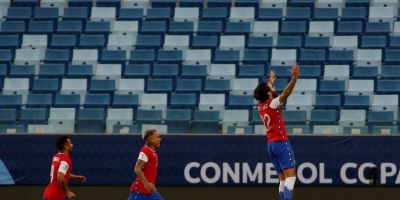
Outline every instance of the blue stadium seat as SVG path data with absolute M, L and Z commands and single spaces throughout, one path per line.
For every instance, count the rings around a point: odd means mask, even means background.
M 73 34 L 77 35 L 81 33 L 83 30 L 83 25 L 82 21 L 72 20 L 65 20 L 61 21 L 58 21 L 57 26 L 56 32 L 59 34 Z M 77 44 L 77 41 L 74 43 Z M 75 39 L 76 41 L 76 38 Z
M 398 49 L 400 48 L 400 36 L 392 36 L 390 37 L 389 48 Z
M 96 6 L 99 7 L 113 7 L 120 8 L 121 6 L 121 1 L 119 0 L 96 0 Z
M 118 64 L 125 65 L 126 61 L 127 61 L 126 57 L 126 53 L 125 51 L 117 50 L 104 50 L 101 52 L 100 59 L 100 63 L 109 64 Z
M 60 88 L 60 84 L 58 79 L 36 79 L 33 81 L 32 92 L 37 93 L 55 93 L 59 92 Z
M 259 113 L 258 110 L 254 109 L 252 111 L 251 109 L 251 114 L 250 118 L 251 116 L 250 123 L 252 125 L 264 125 Z
M 265 66 L 263 65 L 250 65 L 244 64 L 246 65 L 239 65 L 237 77 L 240 78 L 254 78 L 258 77 L 266 75 L 265 74 Z
M 69 78 L 85 78 L 87 79 L 92 77 L 93 75 L 93 67 L 90 65 L 69 65 L 67 69 L 67 73 L 66 73 Z
M 178 79 L 177 78 L 175 91 L 178 92 L 191 93 L 195 93 L 199 94 L 202 90 L 203 86 L 202 81 L 201 79 Z
M 400 91 L 400 80 L 378 80 L 376 90 L 377 93 L 398 94 Z
M 399 64 L 400 62 L 400 57 L 398 56 L 400 52 L 400 50 L 396 50 L 386 49 L 385 53 L 384 54 L 384 63 L 387 64 Z
M 299 60 L 301 64 L 320 64 L 325 63 L 326 59 L 326 52 L 325 50 L 315 49 L 302 49 L 300 52 L 300 60 Z
M 4 21 L 2 22 L 1 23 L 1 33 L 14 34 L 12 33 L 18 34 L 22 34 L 26 32 L 26 27 L 25 22 L 21 21 Z
M 148 64 L 128 64 L 130 65 L 126 65 L 123 72 L 123 77 L 130 78 L 128 77 L 135 78 L 145 78 L 149 77 L 151 73 L 150 72 L 150 65 Z
M 390 22 L 367 22 L 366 25 L 364 34 L 375 35 L 389 35 L 391 31 L 391 26 Z
M 236 50 L 216 50 L 214 56 L 213 63 L 228 64 L 237 64 L 240 60 L 240 51 Z
M 338 22 L 335 35 L 358 35 L 362 33 L 363 33 L 363 22 L 361 21 L 342 21 Z
M 368 121 L 368 125 L 393 125 L 394 121 L 394 116 L 393 112 L 389 111 L 369 111 L 367 121 Z
M 168 20 L 172 17 L 172 13 L 170 8 L 149 8 L 148 10 L 147 8 L 146 20 L 161 20 L 170 21 Z
M 239 34 L 243 35 L 247 35 L 251 33 L 251 23 L 249 22 L 227 22 L 225 32 L 226 35 L 235 35 Z
M 271 37 L 258 37 L 250 36 L 248 39 L 248 41 L 246 47 L 250 49 L 268 49 L 272 48 L 273 44 L 273 38 Z
M 286 11 L 286 14 L 285 19 L 288 20 L 309 20 L 309 19 L 311 16 L 312 11 L 311 8 L 307 7 L 288 7 Z
M 321 66 L 319 65 L 302 65 L 302 73 L 300 74 L 300 78 L 315 78 L 319 79 L 321 77 L 322 71 Z
M 0 109 L 0 124 L 15 124 L 17 117 L 17 113 L 15 109 Z
M 116 89 L 116 85 L 115 80 L 91 80 L 90 83 L 89 91 L 95 93 L 108 93 L 113 94 Z
M 400 79 L 400 68 L 397 66 L 383 66 L 381 69 L 381 73 L 380 75 L 381 79 Z
M 304 44 L 304 48 L 311 48 L 322 49 L 326 49 L 330 48 L 330 38 L 328 37 L 305 37 Z
M 194 23 L 192 22 L 187 22 L 183 21 L 185 22 L 170 22 L 169 25 L 168 29 L 168 33 L 173 34 L 193 34 L 194 30 Z
M 70 50 L 66 50 L 56 49 L 57 50 L 51 49 L 47 49 L 45 53 L 45 58 L 44 62 L 47 63 L 61 63 L 66 64 L 70 62 L 72 57 L 71 54 Z
M 347 0 L 345 6 L 346 4 L 346 7 L 350 6 L 359 7 L 369 7 L 370 3 L 370 1 L 368 0 Z
M 229 15 L 229 11 L 227 8 L 219 7 L 217 8 L 204 8 L 201 15 L 201 20 L 221 20 L 225 21 Z
M 48 110 L 45 108 L 24 108 L 26 109 L 22 109 L 20 114 L 19 121 L 20 122 L 24 124 L 45 124 L 48 118 Z
M 313 1 L 315 0 L 290 0 L 292 1 L 288 1 L 288 6 L 299 7 L 313 7 L 315 2 Z
M 315 8 L 314 11 L 312 19 L 315 20 L 323 20 L 334 21 L 338 20 L 339 16 L 339 9 L 337 8 Z
M 105 120 L 106 114 L 104 109 L 94 108 L 84 108 L 79 110 L 77 119 L 76 128 L 76 132 L 79 133 L 98 133 L 105 132 Z
M 6 77 L 6 76 L 8 73 L 8 65 L 4 64 L 0 64 L 0 78 L 2 78 Z
M 63 64 L 41 64 L 39 68 L 39 78 L 60 78 L 64 77 L 65 73 L 65 65 Z
M 146 87 L 146 91 L 150 93 L 150 92 L 157 93 L 167 93 L 172 91 L 173 89 L 173 80 L 171 79 L 148 79 L 147 82 Z
M 207 66 L 205 65 L 182 65 L 182 69 L 181 76 L 184 78 L 199 78 L 204 79 L 207 75 Z
M 150 63 L 150 64 L 154 62 L 156 58 L 155 51 L 153 50 L 132 50 L 130 56 L 130 63 Z
M 222 21 L 199 21 L 198 24 L 198 28 L 197 33 L 201 35 L 218 35 L 222 33 L 224 28 L 224 25 Z
M 84 30 L 84 33 L 87 34 L 101 34 L 105 36 L 109 36 L 108 35 L 111 29 L 111 24 L 112 23 L 103 21 L 104 22 L 98 22 L 88 21 Z
M 6 19 L 9 20 L 16 20 L 29 21 L 32 16 L 32 9 L 27 7 L 11 7 L 7 9 L 7 14 Z
M 80 96 L 79 94 L 56 94 L 55 97 L 55 101 L 54 106 L 57 107 L 66 107 L 70 108 L 71 107 L 75 108 L 79 108 L 81 103 Z
M 192 109 L 196 107 L 198 101 L 197 98 L 196 94 L 192 93 L 188 93 L 184 94 L 171 94 L 169 104 L 169 108 L 184 109 L 188 108 Z
M 370 105 L 370 97 L 368 96 L 350 95 L 347 95 L 344 97 L 344 101 L 343 108 L 356 109 L 368 109 Z
M 164 78 L 168 77 L 175 78 L 179 75 L 179 66 L 176 64 L 154 64 L 153 67 L 153 74 L 152 72 L 153 77 L 160 77 Z
M 13 59 L 12 51 L 10 50 L 0 50 L 0 63 L 9 64 L 10 64 Z
M 285 118 L 285 123 L 289 125 L 301 125 L 306 124 L 307 120 L 307 112 L 305 111 L 299 110 L 301 111 L 295 110 L 284 110 L 282 113 L 284 120 Z
M 202 8 L 204 3 L 203 4 L 203 0 L 182 0 L 180 1 L 179 2 L 179 6 L 182 7 L 197 7 Z
M 303 45 L 303 41 L 302 36 L 278 36 L 277 41 L 276 49 L 277 48 L 288 49 L 298 49 L 302 47 Z
M 151 6 L 155 8 L 158 7 L 164 7 L 162 8 L 166 7 L 171 8 L 175 7 L 176 2 L 173 0 L 155 0 L 151 2 Z
M 28 78 L 33 79 L 35 75 L 35 66 L 31 65 L 11 65 L 10 68 L 9 75 L 8 75 L 9 77 L 20 78 Z
M 253 7 L 258 8 L 259 4 L 258 0 L 236 0 L 235 3 L 235 7 Z
M 54 22 L 56 22 L 58 20 L 59 16 L 59 12 L 58 8 L 40 8 L 38 7 L 34 9 L 34 20 L 50 20 Z
M 92 0 L 69 0 L 68 2 L 68 6 L 71 7 L 92 7 L 93 5 L 93 4 Z
M 230 109 L 251 109 L 254 107 L 254 103 L 253 96 L 245 95 L 229 95 L 227 106 Z
M 67 49 L 71 50 L 75 47 L 77 46 L 77 42 L 76 37 L 75 35 L 63 35 L 53 34 L 50 41 L 49 47 L 53 49 Z
M 21 42 L 19 36 L 17 35 L 0 35 L 0 49 L 16 49 L 20 47 L 21 46 Z
M 361 38 L 361 42 L 360 47 L 363 48 L 369 49 L 374 48 L 372 49 L 380 48 L 382 49 L 386 47 L 388 43 L 387 38 L 386 36 L 362 36 Z
M 308 25 L 306 21 L 285 21 L 281 23 L 280 33 L 282 34 L 297 35 L 303 35 L 307 33 L 308 31 Z
M 266 64 L 269 60 L 269 51 L 266 49 L 248 49 L 244 51 L 243 65 L 244 64 Z
M 219 120 L 220 116 L 219 111 L 195 111 L 194 116 L 194 120 L 192 123 L 192 132 L 195 133 L 213 133 L 220 132 L 220 127 Z
M 90 13 L 90 9 L 89 9 L 85 7 L 67 7 L 65 8 L 64 9 L 63 20 L 85 20 L 89 17 Z
M 138 95 L 131 95 L 127 94 L 125 95 L 121 94 L 117 94 L 113 96 L 112 107 L 115 108 L 137 108 L 139 105 L 139 99 Z
M 345 86 L 345 81 L 341 80 L 322 80 L 320 81 L 319 92 L 322 93 L 344 93 L 346 89 Z
M 121 8 L 120 10 L 119 8 L 119 13 L 118 20 L 142 20 L 142 19 L 144 16 L 144 10 L 141 8 Z
M 198 36 L 193 36 L 193 38 L 190 46 L 195 49 L 205 49 L 209 48 L 210 49 L 215 49 L 218 45 L 219 47 L 219 40 L 218 36 L 206 36 L 196 35 Z
M 139 35 L 137 36 L 136 47 L 139 48 L 153 48 L 155 49 L 161 47 L 162 43 L 162 37 L 159 35 Z
M 378 68 L 376 67 L 354 67 L 353 69 L 352 78 L 355 79 L 376 79 L 376 78 L 378 75 Z
M 256 18 L 258 20 L 276 20 L 280 21 L 284 18 L 283 15 L 283 9 L 281 8 L 261 8 L 258 10 L 258 14 Z
M 210 79 L 206 79 L 205 82 L 204 92 L 207 93 L 228 93 L 230 90 L 230 81 L 228 80 L 224 80 Z
M 354 55 L 353 51 L 349 50 L 330 50 L 328 56 L 328 62 L 332 64 L 353 64 L 354 56 Z
M 140 32 L 142 34 L 164 34 L 167 30 L 167 23 L 164 21 L 142 21 Z
M 87 35 L 81 34 L 83 35 L 80 35 L 79 43 L 78 47 L 83 49 L 87 49 L 96 48 L 100 51 L 104 46 L 105 48 L 106 42 L 105 37 L 102 35 Z
M 341 95 L 317 95 L 316 97 L 315 104 L 315 108 L 318 109 L 340 109 L 342 105 L 342 102 Z
M 84 107 L 87 108 L 107 108 L 110 104 L 110 95 L 108 94 L 86 94 L 84 102 Z
M 55 26 L 53 22 L 49 21 L 30 21 L 29 23 L 27 32 L 33 34 L 46 34 L 49 36 L 54 32 L 55 28 Z
M 165 122 L 168 127 L 168 133 L 188 133 L 190 130 L 190 122 L 192 118 L 192 111 L 190 110 L 167 110 Z
M 22 105 L 22 95 L 0 95 L 0 108 L 20 108 Z
M 351 21 L 366 20 L 367 16 L 367 9 L 363 7 L 344 7 L 346 8 L 342 8 L 342 10 L 340 18 L 343 21 Z
M 161 124 L 162 118 L 162 111 L 160 110 L 143 110 L 139 109 L 138 111 L 137 109 L 137 114 L 136 119 L 139 124 L 147 124 L 145 123 L 151 124 Z
M 229 0 L 211 0 L 207 1 L 208 5 L 207 3 L 208 7 L 230 7 L 231 5 L 231 1 Z
M 315 124 L 320 125 L 333 125 L 338 123 L 339 117 L 337 110 L 312 110 L 311 113 L 310 124 L 315 125 Z
M 38 108 L 43 107 L 48 108 L 52 106 L 53 104 L 53 98 L 52 94 L 29 94 L 27 98 L 27 100 L 26 107 L 33 108 Z
M 183 52 L 179 50 L 159 50 L 158 53 L 157 57 L 157 61 L 160 63 L 181 63 L 183 60 Z
M 37 0 L 15 0 L 11 2 L 11 5 L 17 7 L 35 7 L 39 6 L 39 1 Z

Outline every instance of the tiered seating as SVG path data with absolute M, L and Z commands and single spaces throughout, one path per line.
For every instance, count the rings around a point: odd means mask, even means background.
M 0 122 L 5 132 L 95 132 L 120 133 L 141 132 L 149 127 L 156 127 L 165 132 L 176 133 L 230 133 L 241 134 L 265 132 L 265 128 L 254 108 L 256 103 L 252 96 L 253 89 L 260 82 L 266 80 L 270 70 L 274 70 L 277 75 L 275 86 L 280 93 L 290 79 L 290 65 L 300 62 L 301 68 L 300 78 L 292 95 L 283 107 L 288 132 L 301 134 L 314 133 L 322 134 L 335 133 L 398 133 L 400 80 L 400 23 L 399 2 L 395 0 L 321 0 L 317 1 L 257 0 L 183 0 L 177 1 L 153 0 L 41 0 L 16 0 L 0 3 L 0 111 Z

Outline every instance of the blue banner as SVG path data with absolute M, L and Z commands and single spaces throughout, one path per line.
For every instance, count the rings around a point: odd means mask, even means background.
M 159 151 L 159 167 L 158 186 L 174 186 L 191 185 L 200 186 L 211 185 L 215 186 L 232 185 L 265 185 L 278 183 L 277 176 L 269 159 L 264 136 L 198 135 L 166 135 L 162 137 L 161 147 Z M 332 186 L 368 184 L 368 172 L 370 168 L 375 166 L 379 168 L 380 181 L 383 185 L 392 186 L 400 183 L 400 137 L 394 136 L 291 136 L 290 141 L 296 155 L 297 177 L 297 185 L 325 185 Z M 113 136 L 97 135 L 77 135 L 71 137 L 74 145 L 73 160 L 73 173 L 85 175 L 88 180 L 87 185 L 129 185 L 134 179 L 133 167 L 136 161 L 138 152 L 144 143 L 138 135 L 117 135 Z M 57 135 L 0 135 L 0 184 L 33 185 L 45 185 L 49 180 L 51 157 L 56 153 L 55 142 Z

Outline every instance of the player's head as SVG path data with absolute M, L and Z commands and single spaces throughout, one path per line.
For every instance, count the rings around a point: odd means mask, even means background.
M 57 139 L 56 146 L 60 152 L 65 152 L 72 153 L 73 145 L 71 141 L 70 137 L 66 136 L 61 136 Z
M 156 149 L 160 147 L 160 144 L 161 140 L 160 135 L 157 131 L 156 129 L 148 129 L 150 130 L 146 130 L 142 137 L 146 145 L 152 147 L 156 148 Z
M 268 84 L 264 83 L 261 83 L 257 85 L 257 86 L 254 90 L 254 92 L 253 97 L 257 100 L 261 102 L 264 102 L 274 98 L 274 94 L 271 91 L 270 85 L 269 87 Z

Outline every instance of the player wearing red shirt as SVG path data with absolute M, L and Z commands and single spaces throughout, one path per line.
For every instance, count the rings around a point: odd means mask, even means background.
M 136 179 L 132 184 L 130 188 L 130 194 L 127 200 L 163 200 L 162 196 L 158 193 L 155 187 L 156 183 L 157 174 L 158 166 L 158 157 L 156 151 L 160 146 L 161 139 L 160 136 L 155 129 L 151 129 L 146 131 L 143 137 L 145 144 L 141 149 L 139 153 L 135 168 Z
M 296 63 L 292 68 L 291 73 L 291 80 L 283 91 L 281 95 L 278 95 L 273 85 L 276 78 L 275 74 L 272 70 L 269 77 L 268 83 L 262 83 L 257 86 L 254 91 L 254 98 L 259 101 L 257 108 L 264 124 L 267 130 L 267 146 L 269 155 L 280 179 L 279 192 L 281 200 L 292 200 L 292 196 L 294 185 L 296 179 L 295 166 L 295 159 L 293 151 L 288 139 L 282 114 L 281 106 L 287 99 L 293 91 L 299 75 L 299 67 Z
M 72 154 L 73 145 L 70 138 L 66 136 L 62 136 L 57 139 L 56 145 L 59 150 L 59 152 L 53 157 L 51 165 L 50 177 L 50 181 L 44 192 L 43 199 L 46 200 L 62 200 L 75 198 L 77 196 L 68 188 L 68 183 L 70 179 L 79 179 L 82 183 L 86 181 L 86 179 L 84 176 L 72 174 L 72 159 L 68 156 Z

